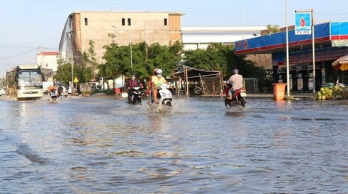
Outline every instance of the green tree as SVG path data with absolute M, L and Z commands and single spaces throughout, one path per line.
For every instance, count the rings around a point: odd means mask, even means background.
M 71 81 L 72 81 L 71 78 L 72 78 L 71 73 L 71 64 L 69 63 L 61 63 L 60 65 L 59 63 L 55 76 L 54 74 L 54 79 L 58 81 L 59 82 L 65 83 L 68 84 L 70 80 Z M 74 72 L 76 72 L 76 70 L 74 67 Z
M 201 49 L 185 51 L 185 65 L 197 68 L 208 70 L 219 70 L 223 72 L 227 69 L 227 62 L 228 58 L 227 58 L 229 51 L 232 51 L 233 47 L 234 46 L 224 46 L 220 44 L 212 44 L 207 47 L 207 49 Z
M 105 76 L 109 79 L 114 79 L 120 75 L 124 75 L 128 76 L 134 72 L 138 78 L 142 79 L 150 77 L 153 73 L 153 69 L 157 68 L 161 68 L 164 72 L 164 76 L 169 76 L 171 72 L 176 66 L 176 64 L 180 61 L 181 57 L 182 44 L 180 42 L 176 42 L 170 46 L 163 46 L 156 43 L 149 45 L 148 46 L 145 42 L 134 44 L 127 46 L 120 46 L 114 42 L 110 44 L 103 47 L 107 50 L 104 54 L 103 58 L 107 62 L 100 68 L 104 68 Z M 132 64 L 130 60 L 132 53 Z
M 172 72 L 172 70 L 176 68 L 177 64 L 181 61 L 181 55 L 183 46 L 179 41 L 176 42 L 170 46 L 162 46 L 157 43 L 150 45 L 148 49 L 147 70 L 146 78 L 152 75 L 155 68 L 161 68 L 163 71 L 163 75 L 166 76 L 170 76 Z
M 269 24 L 265 27 L 267 27 L 267 33 L 263 35 L 268 35 L 280 32 L 280 26 L 278 25 L 271 25 Z
M 205 49 L 199 49 L 195 50 L 185 51 L 185 60 L 184 64 L 192 67 L 199 68 L 207 70 L 218 70 L 222 71 L 225 79 L 232 75 L 232 71 L 234 68 L 238 68 L 243 77 L 254 77 L 260 79 L 265 77 L 265 71 L 263 67 L 257 67 L 252 61 L 244 59 L 247 57 L 244 55 L 236 55 L 235 53 L 234 46 L 230 45 L 212 44 Z

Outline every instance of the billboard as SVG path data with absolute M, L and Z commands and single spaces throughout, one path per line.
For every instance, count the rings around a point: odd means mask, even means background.
M 312 27 L 311 13 L 309 12 L 307 13 L 295 13 L 295 35 L 306 35 L 311 34 L 311 25 Z

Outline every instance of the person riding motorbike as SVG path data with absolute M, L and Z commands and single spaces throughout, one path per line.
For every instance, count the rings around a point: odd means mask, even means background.
M 51 95 L 51 92 L 54 91 L 55 92 L 56 91 L 56 87 L 51 85 L 48 87 L 48 90 L 47 94 L 48 92 L 48 97 L 52 96 Z
M 136 78 L 135 74 L 133 74 L 132 73 L 131 78 L 127 83 L 128 93 L 128 101 L 131 101 L 132 95 L 132 88 L 134 87 L 138 87 L 142 88 L 142 86 L 141 82 L 137 79 Z
M 60 85 L 59 84 L 58 91 L 58 97 L 60 97 L 63 91 L 63 87 Z
M 239 70 L 235 68 L 234 70 L 233 68 L 233 74 L 226 83 L 230 85 L 228 91 L 228 99 L 232 100 L 234 93 L 239 89 L 243 87 L 243 76 L 239 74 Z
M 150 98 L 150 102 L 154 101 L 153 100 L 152 85 L 152 78 L 157 76 L 156 73 L 156 72 L 158 68 L 155 68 L 152 75 L 149 79 L 148 85 L 147 88 L 148 89 L 147 92 Z
M 162 78 L 163 71 L 161 69 L 157 69 L 156 72 L 156 76 L 152 76 L 151 79 L 152 84 L 151 82 L 152 89 L 151 87 L 151 89 L 153 96 L 154 103 L 157 104 L 158 102 L 158 88 L 161 84 L 166 83 L 167 83 L 167 82 L 163 76 Z

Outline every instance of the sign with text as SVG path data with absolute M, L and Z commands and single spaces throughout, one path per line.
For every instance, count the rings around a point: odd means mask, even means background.
M 311 34 L 311 25 L 312 27 L 311 18 L 311 13 L 309 12 L 307 13 L 295 13 L 295 34 L 298 35 L 306 35 Z
M 313 78 L 309 78 L 308 81 L 308 88 L 309 90 L 313 90 L 314 85 L 313 80 Z

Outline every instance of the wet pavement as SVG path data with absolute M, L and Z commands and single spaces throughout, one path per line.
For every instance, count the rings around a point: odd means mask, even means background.
M 226 111 L 222 98 L 176 98 L 173 102 L 173 110 L 169 113 L 157 113 L 149 110 L 146 105 L 139 107 L 128 107 L 124 100 L 105 96 L 93 97 L 70 97 L 59 100 L 57 104 L 49 103 L 46 98 L 33 101 L 16 101 L 1 97 L 0 102 L 0 193 L 348 193 L 348 101 L 316 101 L 312 100 L 274 101 L 269 98 L 251 98 L 244 109 L 236 107 Z

